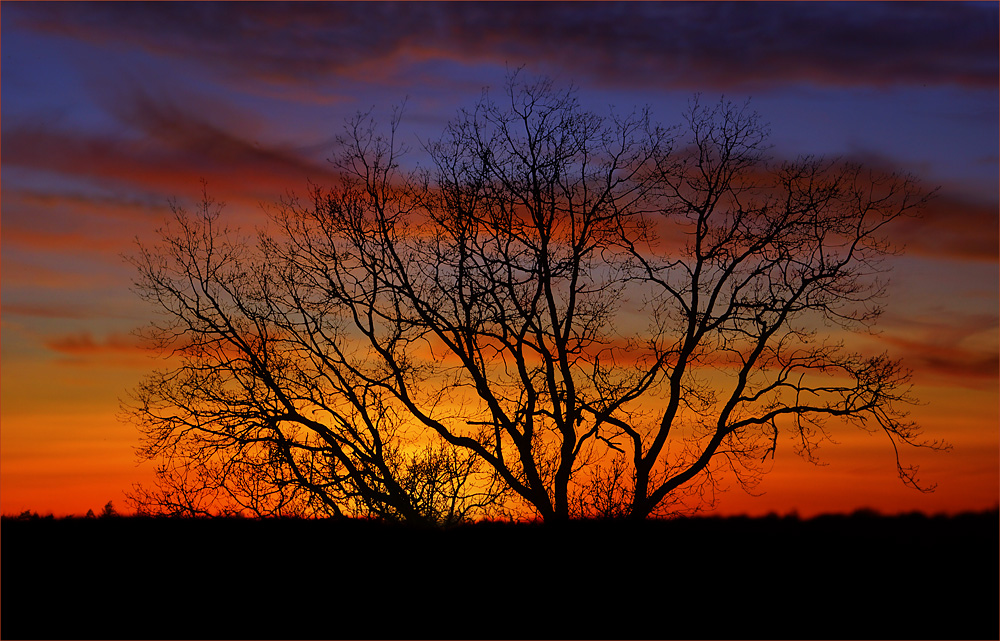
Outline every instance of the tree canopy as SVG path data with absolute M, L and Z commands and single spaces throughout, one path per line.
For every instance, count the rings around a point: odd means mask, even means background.
M 711 506 L 722 476 L 753 490 L 786 433 L 807 459 L 833 431 L 852 426 L 888 436 L 902 482 L 927 490 L 900 457 L 900 445 L 935 447 L 907 417 L 910 372 L 887 354 L 861 354 L 845 347 L 844 333 L 871 330 L 879 316 L 893 220 L 915 214 L 931 195 L 911 176 L 813 156 L 778 162 L 769 157 L 768 127 L 748 104 L 691 102 L 681 126 L 662 128 L 646 110 L 602 115 L 583 109 L 574 90 L 514 75 L 497 97 L 487 91 L 473 108 L 460 111 L 438 139 L 421 144 L 427 164 L 404 171 L 400 110 L 383 129 L 366 113 L 347 123 L 334 159 L 341 181 L 271 205 L 269 225 L 251 235 L 226 225 L 222 208 L 207 195 L 196 212 L 178 206 L 156 245 L 141 245 L 134 257 L 137 292 L 160 312 L 145 334 L 173 357 L 138 386 L 123 406 L 144 436 L 140 455 L 160 462 L 156 487 L 137 487 L 131 499 L 140 509 L 183 513 L 330 514 L 448 523 L 470 518 L 648 517 Z

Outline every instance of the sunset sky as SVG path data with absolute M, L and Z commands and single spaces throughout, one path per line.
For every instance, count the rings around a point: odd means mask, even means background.
M 460 108 L 472 106 L 486 86 L 499 91 L 509 70 L 518 67 L 579 87 L 581 102 L 598 111 L 649 106 L 656 121 L 675 125 L 691 97 L 747 99 L 770 125 L 775 159 L 818 153 L 911 172 L 939 192 L 920 220 L 901 221 L 892 233 L 907 251 L 894 261 L 881 335 L 863 341 L 902 359 L 914 371 L 915 393 L 923 402 L 911 414 L 931 438 L 949 440 L 951 452 L 900 451 L 938 491 L 922 495 L 899 482 L 889 440 L 847 429 L 834 430 L 839 444 L 820 449 L 821 467 L 805 462 L 784 442 L 757 498 L 735 488 L 722 497 L 719 514 L 814 513 L 872 508 L 888 513 L 917 510 L 933 513 L 993 508 L 1000 493 L 1000 439 L 998 435 L 998 173 L 998 3 L 987 3 L 338 3 L 278 4 L 262 3 L 1 3 L 2 63 L 2 251 L 2 358 L 0 415 L 0 513 L 82 514 L 111 500 L 124 507 L 124 489 L 152 477 L 152 465 L 137 465 L 135 428 L 117 419 L 119 399 L 158 363 L 130 334 L 153 314 L 130 290 L 132 270 L 122 258 L 166 220 L 171 200 L 188 204 L 206 187 L 238 223 L 250 229 L 263 219 L 259 204 L 336 179 L 329 161 L 345 118 L 373 108 L 383 118 L 406 99 L 402 128 L 420 164 L 420 141 L 435 137 Z

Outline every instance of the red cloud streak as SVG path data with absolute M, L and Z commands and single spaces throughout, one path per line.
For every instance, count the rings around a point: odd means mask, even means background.
M 213 190 L 246 195 L 251 199 L 272 199 L 286 192 L 289 187 L 305 184 L 307 180 L 328 181 L 335 177 L 332 167 L 299 155 L 294 150 L 259 145 L 179 111 L 169 119 L 162 115 L 141 121 L 147 138 L 137 141 L 30 126 L 16 127 L 4 132 L 4 165 L 43 170 L 71 176 L 93 178 L 105 183 L 124 184 L 173 196 L 181 189 L 198 187 L 202 179 L 208 180 Z
M 141 343 L 139 339 L 128 334 L 110 333 L 102 340 L 97 340 L 87 331 L 74 334 L 61 336 L 52 338 L 45 341 L 45 347 L 64 355 L 75 356 L 82 356 L 111 353 L 119 354 L 124 353 L 140 353 L 149 354 L 149 348 Z

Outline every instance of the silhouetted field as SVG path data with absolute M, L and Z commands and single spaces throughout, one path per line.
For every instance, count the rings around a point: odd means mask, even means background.
M 137 518 L 3 520 L 2 527 L 2 638 L 577 638 L 841 638 L 999 638 L 1000 568 L 997 511 L 951 517 L 853 515 L 802 520 L 794 518 L 703 518 L 641 523 L 581 522 L 562 525 L 479 523 L 440 532 L 361 522 L 274 520 L 184 520 Z

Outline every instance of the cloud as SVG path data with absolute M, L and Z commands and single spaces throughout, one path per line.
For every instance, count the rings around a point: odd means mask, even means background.
M 1000 248 L 997 241 L 1000 231 L 999 205 L 995 199 L 977 197 L 961 185 L 947 182 L 934 188 L 921 174 L 898 168 L 907 166 L 906 160 L 872 152 L 851 154 L 842 160 L 859 164 L 877 176 L 896 176 L 914 181 L 914 185 L 930 197 L 924 205 L 898 218 L 885 230 L 888 240 L 895 246 L 903 249 L 906 255 L 980 262 L 997 262 L 1000 258 Z
M 138 353 L 149 354 L 149 348 L 143 345 L 140 339 L 128 334 L 113 333 L 107 334 L 102 340 L 95 340 L 91 332 L 79 332 L 79 333 L 63 335 L 47 339 L 44 344 L 49 349 L 63 355 L 78 357 L 109 354 L 134 354 Z
M 905 255 L 954 260 L 995 263 L 1000 261 L 1000 247 L 997 240 L 1000 235 L 1000 218 L 997 201 L 984 202 L 965 194 L 960 186 L 945 184 L 935 193 L 925 182 L 914 176 L 915 185 L 931 196 L 925 205 L 898 218 L 885 228 L 884 233 L 893 246 L 903 249 Z M 681 225 L 655 218 L 658 233 L 670 241 L 665 245 L 672 249 L 681 249 L 689 237 L 682 234 L 691 231 Z M 859 162 L 877 176 L 900 175 L 893 168 L 895 163 L 887 157 L 869 158 L 853 156 L 846 159 L 852 162 Z M 747 171 L 745 181 L 765 184 L 774 181 L 764 165 Z M 780 164 L 781 158 L 776 158 L 771 166 Z
M 35 261 L 26 261 L 15 259 L 5 259 L 3 267 L 5 271 L 3 283 L 3 310 L 5 311 L 11 302 L 20 303 L 25 296 L 36 298 L 42 290 L 51 290 L 54 295 L 61 295 L 95 289 L 99 286 L 108 284 L 104 276 L 93 271 L 65 266 L 48 265 Z M 50 251 L 58 255 L 60 242 L 45 247 Z M 5 230 L 5 235 L 9 235 L 9 231 Z M 19 250 L 23 247 L 15 245 Z
M 5 236 L 5 241 L 13 247 L 29 250 L 33 252 L 46 251 L 58 254 L 64 254 L 81 252 L 96 253 L 115 258 L 122 249 L 122 239 L 114 236 L 76 231 L 59 232 L 46 230 L 34 230 L 11 226 L 4 230 Z M 33 265 L 32 270 L 38 269 Z
M 272 202 L 290 189 L 301 189 L 310 180 L 326 185 L 337 181 L 333 166 L 317 157 L 316 150 L 259 141 L 252 120 L 231 106 L 185 94 L 177 101 L 134 87 L 108 101 L 129 135 L 110 136 L 104 133 L 53 128 L 40 120 L 15 122 L 5 129 L 3 139 L 3 165 L 96 180 L 98 185 L 124 185 L 146 192 L 142 196 L 127 197 L 89 193 L 45 194 L 27 189 L 4 189 L 7 243 L 32 249 L 100 251 L 115 257 L 139 231 L 148 229 L 151 216 L 162 220 L 168 198 L 180 195 L 196 197 L 203 179 L 208 181 L 210 193 L 223 195 L 224 200 L 240 199 L 255 206 L 261 201 Z M 897 220 L 891 233 L 893 241 L 905 246 L 910 255 L 997 262 L 998 204 L 976 202 L 962 195 L 961 189 L 946 187 L 926 208 L 920 218 Z M 864 159 L 876 170 L 888 170 L 892 162 L 885 158 Z M 242 133 L 220 124 L 219 120 L 239 124 Z
M 113 221 L 117 224 L 137 220 L 147 220 L 151 216 L 162 217 L 167 211 L 169 203 L 153 198 L 144 198 L 129 194 L 113 194 L 87 193 L 83 190 L 59 192 L 40 191 L 32 188 L 16 188 L 3 189 L 4 205 L 28 211 L 32 215 L 57 211 L 67 211 L 69 215 L 83 217 L 90 224 L 95 216 Z
M 38 303 L 14 304 L 4 302 L 2 311 L 4 315 L 12 315 L 48 319 L 65 319 L 78 320 L 93 317 L 94 313 L 90 311 L 86 311 L 78 307 L 58 304 Z
M 289 187 L 305 184 L 307 180 L 325 182 L 335 177 L 331 166 L 292 146 L 261 142 L 222 127 L 164 98 L 157 99 L 136 90 L 126 104 L 118 107 L 120 120 L 137 134 L 113 136 L 98 132 L 54 128 L 42 120 L 17 122 L 6 127 L 3 134 L 3 165 L 99 180 L 100 184 L 125 185 L 171 196 L 177 195 L 177 189 L 198 190 L 202 179 L 207 180 L 214 191 L 243 194 L 250 200 L 272 199 L 286 192 Z
M 894 240 L 905 245 L 907 254 L 980 261 L 997 262 L 1000 256 L 997 239 L 1000 234 L 1000 220 L 997 203 L 988 204 L 969 201 L 955 192 L 943 194 L 931 201 L 926 207 L 919 218 L 905 219 L 895 228 Z
M 372 79 L 405 65 L 433 59 L 504 64 L 556 65 L 589 80 L 622 86 L 696 88 L 756 87 L 805 82 L 843 86 L 882 86 L 892 84 L 954 84 L 995 88 L 998 74 L 997 5 L 989 3 L 572 3 L 386 3 L 74 3 L 15 6 L 13 18 L 18 25 L 107 45 L 116 42 L 209 65 L 232 76 L 312 84 L 327 82 L 333 75 Z
M 941 377 L 973 387 L 986 383 L 995 386 L 995 382 L 1000 375 L 1000 354 L 997 350 L 996 337 L 1000 321 L 995 314 L 967 314 L 951 312 L 939 320 L 887 314 L 880 326 L 888 331 L 877 336 L 879 342 L 889 346 L 893 357 L 902 357 L 904 365 L 914 370 L 918 377 Z
M 903 358 L 904 364 L 922 374 L 927 373 L 967 380 L 986 379 L 995 381 L 1000 373 L 1000 356 L 995 352 L 989 352 L 981 350 L 965 349 L 949 346 L 937 345 L 890 336 L 885 336 L 882 340 L 895 348 Z
M 52 290 L 49 296 L 62 296 L 67 292 L 95 291 L 117 286 L 124 266 L 121 255 L 131 249 L 135 238 L 146 235 L 165 214 L 167 201 L 160 206 L 147 205 L 140 199 L 107 197 L 100 194 L 79 192 L 45 194 L 32 189 L 4 188 L 3 193 L 3 247 L 7 254 L 4 261 L 4 312 L 8 313 L 11 303 L 21 303 L 28 299 L 35 305 L 43 289 Z

